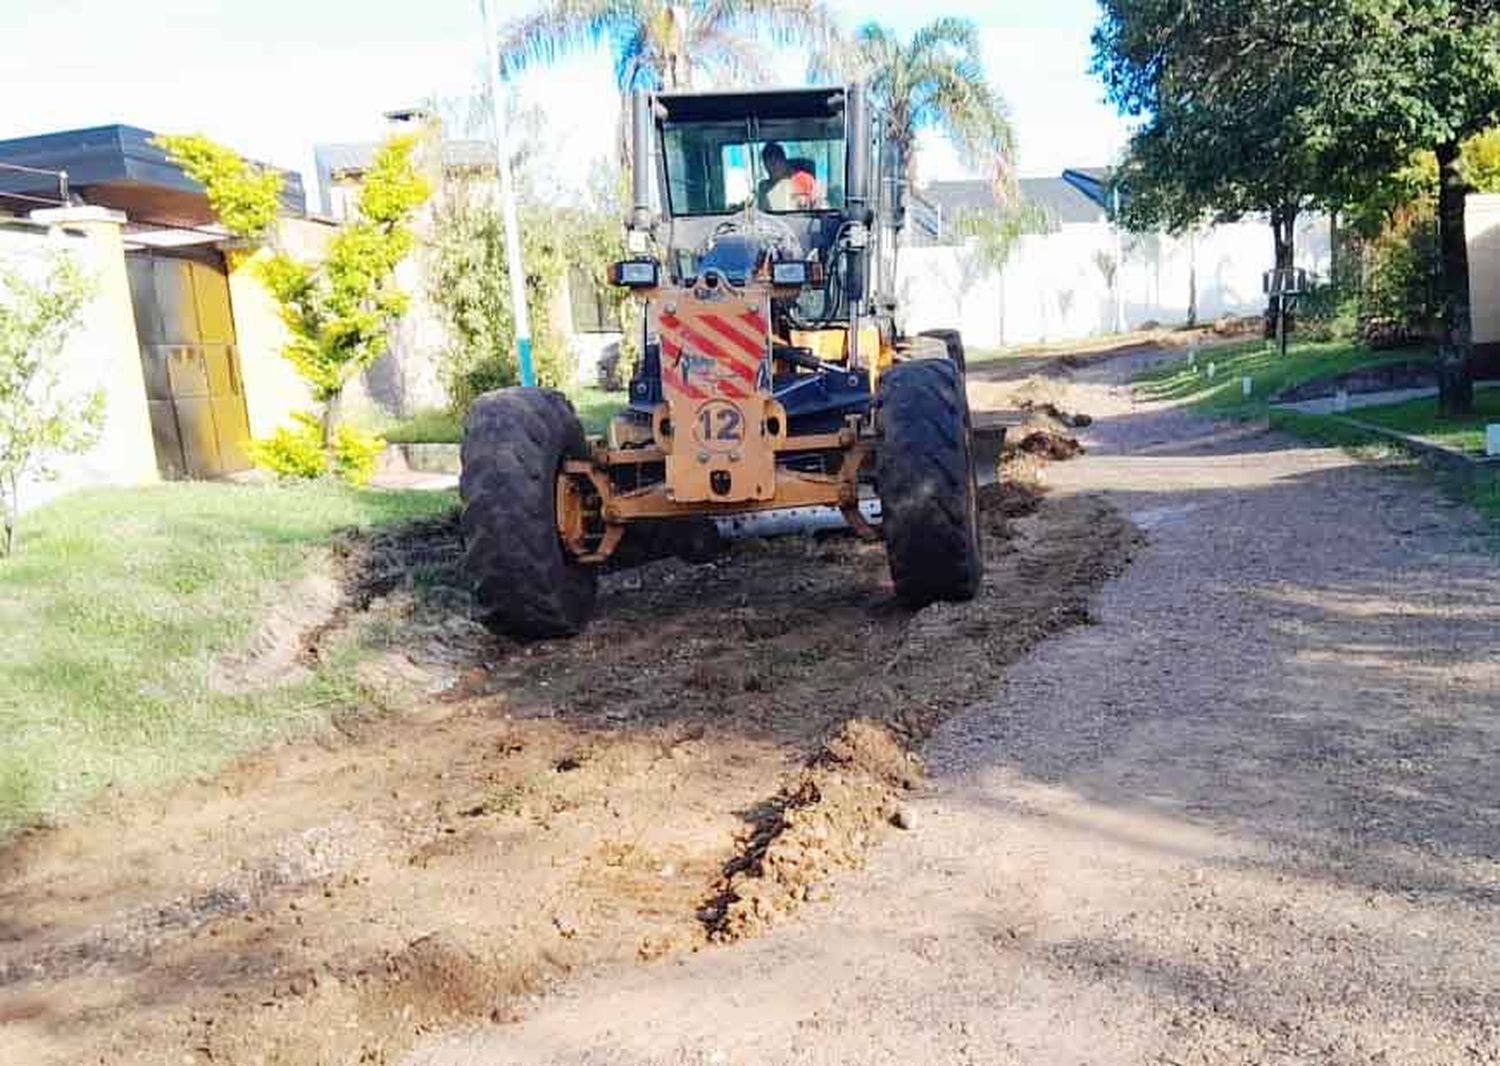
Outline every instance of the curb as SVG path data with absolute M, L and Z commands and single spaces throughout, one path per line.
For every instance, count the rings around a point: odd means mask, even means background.
M 1488 457 L 1474 456 L 1439 445 L 1431 441 L 1409 435 L 1345 415 L 1329 415 L 1335 420 L 1397 444 L 1415 455 L 1428 465 L 1457 476 L 1474 485 L 1500 484 L 1500 457 Z

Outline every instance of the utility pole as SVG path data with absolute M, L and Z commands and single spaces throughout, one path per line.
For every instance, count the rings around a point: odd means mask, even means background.
M 502 109 L 501 84 L 496 46 L 498 32 L 493 13 L 494 0 L 479 0 L 484 29 L 487 78 L 491 101 L 495 156 L 505 243 L 506 258 L 515 327 L 517 361 L 521 386 L 533 387 L 536 383 L 532 358 L 531 335 L 526 299 L 518 217 L 510 168 L 507 131 Z

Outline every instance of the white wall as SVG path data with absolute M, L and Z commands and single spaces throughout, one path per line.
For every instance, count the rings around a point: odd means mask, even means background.
M 1476 195 L 1468 196 L 1466 210 L 1466 233 L 1468 242 L 1474 343 L 1482 345 L 1500 344 L 1500 195 Z
M 1208 323 L 1221 316 L 1258 314 L 1265 306 L 1261 276 L 1274 262 L 1273 236 L 1268 224 L 1250 221 L 1208 228 L 1193 236 L 1120 234 L 1106 224 L 1070 225 L 1050 234 L 1020 238 L 1002 275 L 985 268 L 972 246 L 901 249 L 898 284 L 908 333 L 931 328 L 958 328 L 972 347 L 990 347 L 1076 339 L 1117 331 L 1120 316 L 1126 329 L 1136 329 L 1148 323 L 1177 324 L 1187 321 L 1193 274 L 1197 275 L 1197 320 Z M 1326 217 L 1307 217 L 1298 225 L 1297 263 L 1312 273 L 1326 275 L 1330 264 L 1330 234 Z M 1115 261 L 1119 252 L 1124 254 L 1112 289 L 1100 260 Z
M 59 476 L 56 480 L 29 479 L 19 487 L 23 511 L 72 491 L 86 487 L 147 484 L 159 479 L 120 231 L 124 216 L 98 208 L 64 208 L 35 213 L 36 225 L 12 221 L 0 226 L 0 264 L 34 277 L 48 269 L 50 255 L 57 250 L 73 256 L 93 285 L 93 296 L 83 311 L 80 328 L 71 336 L 62 354 L 63 393 L 82 399 L 101 389 L 106 400 L 101 440 L 90 450 L 80 455 L 58 457 L 53 464 Z

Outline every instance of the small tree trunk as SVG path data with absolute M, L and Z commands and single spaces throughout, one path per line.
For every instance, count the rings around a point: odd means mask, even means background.
M 1330 237 L 1329 256 L 1329 279 L 1331 283 L 1337 284 L 1340 271 L 1338 215 L 1337 210 L 1331 210 L 1329 217 L 1329 233 Z
M 341 398 L 341 393 L 336 393 L 324 403 L 321 422 L 323 448 L 325 455 L 325 465 L 329 473 L 336 473 L 335 452 L 335 444 Z
M 19 514 L 18 478 L 14 473 L 6 477 L 6 483 L 4 487 L 5 497 L 0 507 L 3 512 L 3 551 L 0 551 L 0 558 L 8 557 L 13 553 L 15 528 Z
M 1284 204 L 1272 210 L 1271 218 L 1274 246 L 1274 279 L 1279 280 L 1282 271 L 1291 269 L 1295 262 L 1295 225 L 1299 211 L 1295 204 Z M 1283 335 L 1283 330 L 1289 326 L 1287 310 L 1284 301 L 1273 286 L 1268 301 L 1263 333 L 1266 339 L 1280 339 Z
M 1440 179 L 1437 215 L 1441 266 L 1442 338 L 1439 349 L 1440 411 L 1449 414 L 1470 413 L 1473 409 L 1473 368 L 1471 334 L 1469 267 L 1464 213 L 1467 189 L 1459 168 L 1461 144 L 1455 141 L 1436 148 Z
M 1197 236 L 1195 230 L 1189 230 L 1187 237 L 1189 246 L 1189 284 L 1187 325 L 1191 328 L 1198 324 L 1198 283 L 1197 260 Z

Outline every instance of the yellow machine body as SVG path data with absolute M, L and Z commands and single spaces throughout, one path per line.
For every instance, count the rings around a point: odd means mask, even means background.
M 666 444 L 666 491 L 670 499 L 683 503 L 730 503 L 770 501 L 776 497 L 775 449 L 785 440 L 785 416 L 771 394 L 770 288 L 762 286 L 701 285 L 665 293 L 650 304 L 650 327 L 660 340 L 662 390 L 666 401 L 654 417 L 654 438 Z

